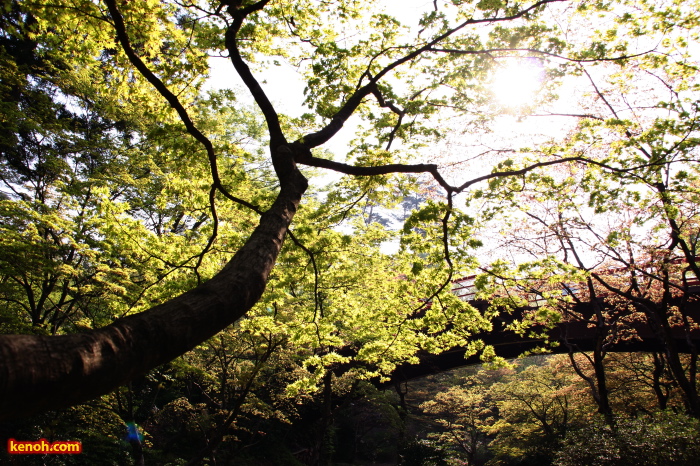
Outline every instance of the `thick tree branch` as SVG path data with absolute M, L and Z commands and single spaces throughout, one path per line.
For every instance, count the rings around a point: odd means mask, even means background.
M 259 299 L 281 248 L 288 226 L 295 213 L 302 194 L 306 188 L 305 179 L 299 174 L 296 185 L 286 185 L 271 208 L 262 215 L 260 223 L 246 243 L 216 276 L 191 291 L 147 311 L 121 319 L 104 328 L 85 333 L 52 337 L 29 335 L 0 335 L 0 418 L 5 419 L 79 403 L 106 393 L 142 374 L 179 356 L 217 333 L 245 314 Z
M 310 157 L 299 162 L 305 165 L 320 168 L 324 168 L 349 175 L 358 176 L 375 176 L 396 173 L 430 173 L 434 178 L 446 191 L 451 192 L 454 188 L 447 183 L 438 171 L 438 166 L 434 164 L 390 164 L 374 166 L 356 166 L 316 157 Z
M 299 162 L 305 165 L 321 168 L 327 168 L 342 173 L 355 176 L 373 176 L 397 173 L 429 173 L 447 193 L 459 193 L 479 182 L 501 177 L 519 176 L 541 167 L 574 161 L 604 165 L 584 157 L 568 157 L 534 163 L 518 170 L 498 171 L 472 179 L 458 186 L 451 185 L 442 177 L 436 164 L 391 164 L 375 166 L 356 166 L 311 156 Z M 606 165 L 605 168 L 613 168 Z
M 237 36 L 244 21 L 251 14 L 261 10 L 270 0 L 263 0 L 243 9 L 237 9 L 231 5 L 228 10 L 234 20 L 232 24 L 227 30 L 225 36 L 225 44 L 229 52 L 230 58 L 234 67 L 253 97 L 256 103 L 264 115 L 268 128 L 271 149 L 274 153 L 278 147 L 286 143 L 286 139 L 281 128 L 278 114 L 271 102 L 248 66 L 242 58 L 238 45 L 238 40 Z
M 0 335 L 0 419 L 18 417 L 80 403 L 108 392 L 144 373 L 181 355 L 216 334 L 242 316 L 260 299 L 283 243 L 286 232 L 307 187 L 307 181 L 292 163 L 285 166 L 285 175 L 280 177 L 281 189 L 270 209 L 261 215 L 260 222 L 246 242 L 223 269 L 210 280 L 175 298 L 141 313 L 123 318 L 106 327 L 85 333 L 50 337 L 31 335 Z M 114 0 L 107 0 L 120 41 L 136 67 L 177 111 L 191 134 L 208 148 L 212 144 L 196 129 L 177 99 L 134 53 L 129 44 L 124 25 Z

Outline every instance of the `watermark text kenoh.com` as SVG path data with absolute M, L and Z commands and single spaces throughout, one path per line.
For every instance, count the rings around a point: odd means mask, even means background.
M 7 446 L 8 453 L 13 454 L 78 454 L 82 453 L 82 444 L 78 441 L 58 441 L 50 442 L 45 439 L 41 439 L 37 441 L 18 441 L 14 439 L 8 439 Z

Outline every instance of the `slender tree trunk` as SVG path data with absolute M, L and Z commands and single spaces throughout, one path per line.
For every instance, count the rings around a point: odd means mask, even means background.
M 609 427 L 614 427 L 614 414 L 609 399 L 609 391 L 607 387 L 607 381 L 604 363 L 604 353 L 602 348 L 604 337 L 600 331 L 597 336 L 596 347 L 593 355 L 594 369 L 597 387 L 598 396 L 597 400 L 598 406 L 598 412 L 604 416 L 605 422 Z
M 130 384 L 128 384 L 127 397 L 127 426 L 128 432 L 127 439 L 132 449 L 132 453 L 134 458 L 134 466 L 145 466 L 145 459 L 143 453 L 143 446 L 141 440 L 141 433 L 136 421 L 134 411 L 134 395 Z
M 666 410 L 669 395 L 663 391 L 661 384 L 661 379 L 666 368 L 663 355 L 655 352 L 653 355 L 654 364 L 653 379 L 653 390 L 656 396 L 659 407 L 662 411 Z
M 673 336 L 669 322 L 665 306 L 661 308 L 657 307 L 645 306 L 645 311 L 649 321 L 656 325 L 655 331 L 664 344 L 666 359 L 670 370 L 679 387 L 683 393 L 687 411 L 689 415 L 696 418 L 700 418 L 700 399 L 698 395 L 695 371 L 692 366 L 688 372 L 684 367 L 681 358 L 681 352 Z M 697 355 L 691 353 L 691 366 L 695 363 Z
M 607 381 L 604 363 L 605 352 L 604 347 L 605 339 L 608 333 L 608 328 L 601 308 L 601 304 L 595 301 L 595 296 L 591 280 L 589 280 L 589 287 L 593 298 L 590 304 L 593 307 L 596 318 L 596 323 L 595 346 L 593 352 L 593 358 L 588 357 L 588 361 L 592 365 L 594 372 L 594 377 L 587 376 L 580 368 L 574 357 L 574 348 L 569 345 L 569 358 L 576 373 L 589 385 L 593 399 L 598 407 L 598 413 L 603 415 L 606 425 L 614 428 L 614 414 L 609 399 L 609 391 L 607 387 Z
M 309 464 L 313 466 L 324 466 L 330 463 L 332 453 L 330 450 L 330 444 L 331 440 L 329 431 L 332 423 L 332 382 L 333 372 L 329 369 L 323 377 L 322 405 L 321 414 L 315 436 L 311 459 Z
M 317 456 L 313 464 L 320 466 L 324 466 L 330 464 L 332 453 L 331 449 L 332 441 L 330 429 L 332 424 L 332 382 L 333 372 L 328 370 L 323 379 L 323 399 L 322 416 L 320 422 L 319 430 L 317 436 L 317 443 L 314 449 Z
M 145 459 L 143 453 L 143 447 L 140 436 L 140 431 L 137 425 L 134 422 L 129 429 L 128 441 L 132 449 L 132 453 L 134 457 L 134 466 L 145 466 Z
M 404 445 L 406 440 L 406 420 L 408 413 L 408 406 L 406 402 L 406 397 L 408 390 L 408 381 L 403 376 L 403 374 L 397 374 L 394 380 L 394 386 L 399 398 L 399 405 L 396 409 L 398 413 L 401 423 L 399 431 L 398 445 Z M 398 377 L 404 378 L 403 382 Z M 403 384 L 403 388 L 400 386 Z
M 696 418 L 700 418 L 700 400 L 698 396 L 696 380 L 688 378 L 679 354 L 675 346 L 667 344 L 666 354 L 670 368 L 676 380 L 684 395 L 687 410 L 689 415 Z

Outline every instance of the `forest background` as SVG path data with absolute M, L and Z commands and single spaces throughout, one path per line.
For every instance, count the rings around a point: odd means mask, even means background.
M 698 8 L 694 2 L 426 1 L 419 19 L 404 26 L 382 2 L 289 0 L 187 2 L 58 0 L 54 2 L 3 1 L 0 22 L 1 103 L 0 158 L 0 408 L 3 438 L 82 440 L 86 452 L 78 457 L 6 457 L 15 463 L 160 464 L 212 463 L 261 464 L 399 463 L 406 464 L 622 464 L 692 463 L 698 456 L 697 323 L 693 320 L 698 282 L 697 52 Z M 392 393 L 375 387 L 396 378 L 396 368 L 456 347 L 489 361 L 492 372 L 468 371 L 449 376 L 419 400 L 399 382 Z M 510 329 L 567 356 L 508 364 L 481 338 L 506 318 Z M 304 79 L 303 109 L 282 113 L 256 77 L 271 75 L 283 61 Z M 580 322 L 596 331 L 591 351 L 582 352 L 565 338 L 549 342 L 548 330 L 566 322 Z M 244 86 L 213 90 L 206 85 L 212 56 L 224 56 Z M 640 338 L 642 327 L 654 334 L 655 353 L 613 353 Z M 477 275 L 468 300 L 451 292 L 455 280 Z

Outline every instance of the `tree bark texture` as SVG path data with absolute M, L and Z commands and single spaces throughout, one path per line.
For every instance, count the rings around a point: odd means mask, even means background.
M 214 335 L 244 315 L 260 298 L 283 243 L 284 237 L 308 182 L 294 166 L 288 173 L 278 196 L 271 208 L 261 216 L 260 222 L 246 243 L 220 272 L 207 282 L 173 299 L 141 313 L 123 318 L 106 327 L 85 333 L 60 336 L 0 335 L 0 420 L 27 416 L 42 411 L 59 408 L 83 402 L 106 393 L 144 373 L 181 355 Z

